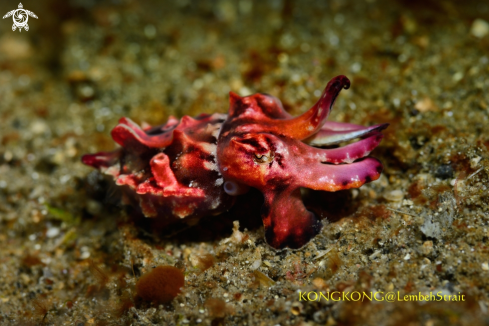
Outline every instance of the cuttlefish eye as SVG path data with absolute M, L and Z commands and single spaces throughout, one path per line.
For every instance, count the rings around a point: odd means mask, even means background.
M 264 154 L 254 154 L 254 162 L 258 164 L 263 164 L 268 163 L 272 161 L 274 157 L 273 156 L 273 152 L 269 151 L 268 153 Z

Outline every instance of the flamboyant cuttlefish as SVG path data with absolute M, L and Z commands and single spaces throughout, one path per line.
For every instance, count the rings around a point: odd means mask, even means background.
M 231 92 L 229 114 L 202 114 L 195 118 L 184 116 L 181 120 L 171 117 L 163 126 L 142 128 L 128 118 L 121 118 L 118 125 L 111 132 L 113 139 L 122 147 L 113 152 L 102 152 L 83 156 L 82 162 L 100 170 L 114 178 L 117 185 L 124 187 L 126 201 L 137 201 L 145 217 L 163 219 L 163 224 L 168 225 L 182 219 L 190 224 L 207 215 L 216 215 L 229 209 L 234 203 L 235 196 L 245 193 L 252 186 L 263 192 L 264 200 L 262 212 L 266 241 L 274 248 L 300 248 L 321 231 L 322 223 L 313 213 L 307 210 L 302 201 L 300 187 L 317 190 L 334 191 L 358 187 L 379 177 L 383 167 L 377 159 L 366 157 L 379 143 L 383 137 L 380 132 L 389 124 L 383 124 L 366 127 L 352 124 L 326 121 L 336 98 L 343 88 L 348 89 L 351 82 L 344 76 L 337 76 L 329 82 L 317 103 L 305 113 L 294 118 L 284 110 L 280 100 L 270 95 L 262 94 L 241 97 Z M 356 138 L 360 140 L 345 146 L 326 149 L 317 147 L 330 147 Z

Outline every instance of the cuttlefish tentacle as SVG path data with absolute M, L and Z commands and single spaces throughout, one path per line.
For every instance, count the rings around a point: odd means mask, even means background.
M 268 244 L 276 249 L 293 248 L 300 248 L 306 244 L 321 231 L 322 224 L 315 214 L 307 210 L 302 201 L 300 190 L 288 187 L 280 190 L 270 191 L 264 191 L 265 201 L 262 210 L 262 217 L 265 229 L 265 238 Z
M 313 107 L 298 117 L 285 120 L 277 120 L 271 123 L 273 126 L 276 132 L 295 139 L 302 140 L 309 137 L 319 131 L 323 125 L 324 125 L 337 97 L 342 89 L 348 89 L 350 86 L 350 82 L 346 76 L 337 76 L 328 83 L 317 103 L 313 105 Z
M 151 135 L 146 132 L 130 119 L 126 118 L 121 118 L 118 125 L 110 132 L 114 141 L 125 148 L 130 148 L 133 150 L 141 149 L 143 152 L 146 149 L 140 147 L 143 146 L 150 148 L 164 148 L 171 144 L 173 139 L 173 129 L 156 135 Z
M 389 124 L 380 124 L 367 127 L 353 124 L 334 122 L 326 122 L 324 126 L 315 134 L 303 141 L 312 146 L 317 146 L 317 147 L 334 145 L 357 138 L 363 138 L 375 132 L 379 132 L 388 127 Z
M 300 146 L 306 146 L 307 156 L 316 156 L 321 162 L 326 163 L 338 164 L 345 163 L 351 163 L 370 154 L 370 152 L 376 148 L 384 136 L 380 133 L 372 133 L 370 136 L 345 146 L 331 149 L 324 149 L 313 147 L 306 145 L 297 145 Z

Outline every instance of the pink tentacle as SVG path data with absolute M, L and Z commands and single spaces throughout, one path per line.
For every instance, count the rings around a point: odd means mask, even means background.
M 367 127 L 353 124 L 334 122 L 326 122 L 324 126 L 315 134 L 303 141 L 312 146 L 321 146 L 334 145 L 339 143 L 357 138 L 364 137 L 375 132 L 379 132 L 387 127 L 390 124 L 380 124 Z
M 170 131 L 153 136 L 149 135 L 134 122 L 127 118 L 121 118 L 118 125 L 111 131 L 112 139 L 124 148 L 130 148 L 136 150 L 144 150 L 141 146 L 152 148 L 164 148 L 172 143 L 173 136 L 173 132 Z
M 273 122 L 278 132 L 298 140 L 304 139 L 318 132 L 325 123 L 328 116 L 337 97 L 342 89 L 348 89 L 350 86 L 350 80 L 346 77 L 341 75 L 334 78 L 328 83 L 319 100 L 313 107 L 300 116 L 287 120 L 278 120 Z
M 89 154 L 83 155 L 81 160 L 83 164 L 91 166 L 97 169 L 108 168 L 116 164 L 119 159 L 121 154 L 120 149 L 112 152 L 100 152 L 93 154 Z
M 310 148 L 309 151 L 310 155 L 314 157 L 315 156 L 322 162 L 337 164 L 344 163 L 352 163 L 356 160 L 364 157 L 370 154 L 370 152 L 378 146 L 383 137 L 382 133 L 375 133 L 375 134 L 351 144 L 342 147 L 331 149 L 324 149 Z
M 371 158 L 365 158 L 363 160 L 349 164 L 334 165 L 330 164 L 321 164 L 315 165 L 303 170 L 300 176 L 297 180 L 297 186 L 302 187 L 309 188 L 314 190 L 333 191 L 355 188 L 357 188 L 364 184 L 378 179 L 383 169 L 382 165 L 377 159 Z

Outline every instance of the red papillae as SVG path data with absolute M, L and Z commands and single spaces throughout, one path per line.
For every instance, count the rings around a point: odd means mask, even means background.
M 221 114 L 203 115 L 196 118 L 185 117 L 180 121 L 170 118 L 168 123 L 159 127 L 142 129 L 129 119 L 122 118 L 112 132 L 113 139 L 123 147 L 111 153 L 101 153 L 85 155 L 82 159 L 83 163 L 93 166 L 114 177 L 117 185 L 124 187 L 124 193 L 129 203 L 139 205 L 145 216 L 161 219 L 159 226 L 165 226 L 183 219 L 188 222 L 192 222 L 201 217 L 226 211 L 234 202 L 234 198 L 225 193 L 222 186 L 224 182 L 217 166 L 216 149 L 218 132 L 226 116 Z
M 201 115 L 195 119 L 185 116 L 179 121 L 172 116 L 164 126 L 141 128 L 129 119 L 122 118 L 112 132 L 113 139 L 123 148 L 112 153 L 101 153 L 83 156 L 82 162 L 113 176 L 117 184 L 125 187 L 130 196 L 137 198 L 144 214 L 148 217 L 164 219 L 166 225 L 181 219 L 190 221 L 226 210 L 234 203 L 233 198 L 226 193 L 223 186 L 225 181 L 232 182 L 234 194 L 241 194 L 236 189 L 254 187 L 263 192 L 265 199 L 262 215 L 266 231 L 266 240 L 274 248 L 300 248 L 321 231 L 322 223 L 304 207 L 300 194 L 300 187 L 329 191 L 334 191 L 358 187 L 379 177 L 382 170 L 380 162 L 372 158 L 365 158 L 380 142 L 382 138 L 380 131 L 386 128 L 387 124 L 366 127 L 335 122 L 326 122 L 327 117 L 341 89 L 349 87 L 350 81 L 344 76 L 337 76 L 329 82 L 319 100 L 312 108 L 300 116 L 293 118 L 284 110 L 280 101 L 269 95 L 257 94 L 242 98 L 231 92 L 229 115 Z M 317 148 L 352 140 L 356 138 L 362 139 L 346 146 L 332 149 Z

